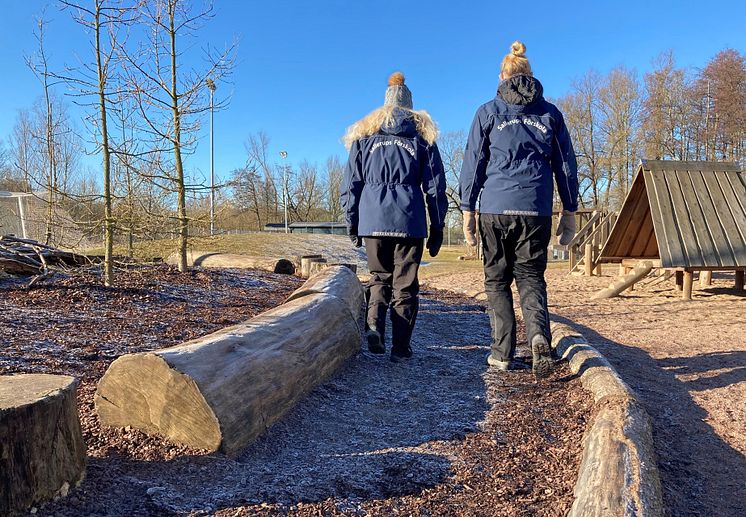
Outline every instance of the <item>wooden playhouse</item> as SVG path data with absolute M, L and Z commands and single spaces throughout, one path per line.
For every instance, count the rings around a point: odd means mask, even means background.
M 643 160 L 638 169 L 631 188 L 600 255 L 600 262 L 621 264 L 626 272 L 638 268 L 622 278 L 617 287 L 624 290 L 655 268 L 665 269 L 667 274 L 675 274 L 677 286 L 682 290 L 684 299 L 691 299 L 693 274 L 700 271 L 700 280 L 705 284 L 713 271 L 735 271 L 736 289 L 743 289 L 746 266 L 746 178 L 738 165 L 726 162 Z

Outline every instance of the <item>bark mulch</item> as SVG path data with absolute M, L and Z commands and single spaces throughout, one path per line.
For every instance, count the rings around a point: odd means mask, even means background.
M 96 383 L 111 360 L 122 354 L 169 346 L 240 321 L 277 304 L 300 283 L 294 278 L 253 271 L 197 271 L 184 275 L 165 267 L 133 269 L 119 276 L 120 287 L 110 290 L 102 289 L 94 276 L 48 279 L 30 292 L 7 280 L 0 281 L 0 323 L 6 330 L 0 360 L 0 374 L 20 372 L 69 373 L 83 378 L 78 398 L 89 455 L 87 479 L 67 497 L 38 508 L 41 515 L 564 515 L 570 507 L 582 451 L 582 436 L 592 411 L 592 400 L 562 362 L 548 380 L 536 383 L 529 369 L 504 374 L 488 369 L 484 361 L 489 345 L 489 323 L 483 307 L 472 300 L 437 290 L 424 293 L 413 345 L 416 354 L 408 363 L 396 364 L 364 351 L 349 361 L 331 380 L 320 386 L 237 459 L 191 450 L 131 429 L 100 429 L 91 403 Z M 527 355 L 521 328 L 519 355 Z

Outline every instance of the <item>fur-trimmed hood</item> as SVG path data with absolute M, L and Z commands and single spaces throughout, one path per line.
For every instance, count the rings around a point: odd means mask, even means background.
M 348 150 L 356 140 L 374 135 L 382 131 L 386 133 L 403 135 L 409 131 L 414 130 L 430 145 L 434 144 L 438 136 L 438 130 L 437 126 L 428 113 L 423 110 L 411 110 L 396 106 L 383 106 L 373 111 L 357 122 L 349 127 L 342 140 Z

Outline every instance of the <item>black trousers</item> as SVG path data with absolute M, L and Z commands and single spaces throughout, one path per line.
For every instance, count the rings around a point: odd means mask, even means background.
M 483 244 L 484 253 L 485 289 L 489 306 L 489 314 L 493 332 L 493 355 L 500 360 L 509 360 L 514 357 L 516 344 L 516 325 L 511 287 L 514 280 L 517 286 L 529 343 L 539 334 L 551 342 L 545 275 L 547 261 L 547 250 L 551 235 L 551 217 L 511 215 L 480 214 L 479 228 Z
M 424 243 L 423 239 L 387 237 L 364 237 L 371 279 L 367 287 L 368 306 L 367 313 L 367 327 L 374 329 L 384 335 L 387 312 L 391 307 L 392 344 L 395 349 L 405 349 L 409 346 L 418 311 L 418 296 L 419 292 L 418 271 L 423 252 Z

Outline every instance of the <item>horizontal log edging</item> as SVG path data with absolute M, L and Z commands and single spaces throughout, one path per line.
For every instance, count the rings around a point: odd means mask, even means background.
M 552 323 L 552 345 L 561 357 L 568 360 L 571 371 L 579 376 L 583 387 L 593 394 L 596 409 L 593 422 L 585 434 L 583 445 L 583 457 L 575 489 L 575 500 L 569 516 L 643 516 L 658 517 L 664 514 L 659 473 L 652 438 L 652 426 L 649 416 L 631 388 L 624 382 L 605 357 L 586 341 L 582 335 L 566 325 Z

